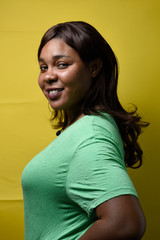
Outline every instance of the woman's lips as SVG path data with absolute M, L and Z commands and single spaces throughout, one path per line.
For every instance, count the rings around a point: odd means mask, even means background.
M 56 89 L 51 89 L 47 90 L 49 99 L 53 100 L 60 96 L 62 92 L 64 89 L 65 88 L 58 88 Z

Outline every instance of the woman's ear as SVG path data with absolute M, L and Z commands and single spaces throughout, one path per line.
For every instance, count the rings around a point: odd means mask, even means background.
M 94 78 L 95 77 L 98 75 L 102 67 L 102 62 L 101 58 L 97 58 L 93 60 L 89 63 L 89 65 L 91 76 L 92 77 Z

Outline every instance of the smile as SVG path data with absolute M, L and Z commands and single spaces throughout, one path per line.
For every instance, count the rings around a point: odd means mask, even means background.
M 48 92 L 48 97 L 53 100 L 54 99 L 60 96 L 62 92 L 64 89 L 65 88 L 60 88 L 58 89 L 50 89 L 46 92 Z

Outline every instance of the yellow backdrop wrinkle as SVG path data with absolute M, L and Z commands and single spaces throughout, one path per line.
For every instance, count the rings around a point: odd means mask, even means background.
M 44 1 L 40 0 L 2 0 L 0 4 L 0 50 L 1 54 L 0 63 L 1 70 L 0 77 L 0 131 L 1 135 L 0 142 L 1 149 L 0 154 L 0 224 L 1 228 L 0 235 L 0 239 L 7 240 L 13 239 L 22 240 L 24 235 L 24 228 L 23 199 L 21 187 L 21 175 L 23 170 L 26 165 L 34 156 L 48 145 L 55 137 L 55 132 L 51 127 L 49 121 L 50 114 L 48 109 L 48 105 L 46 101 L 38 87 L 37 79 L 39 73 L 39 69 L 37 61 L 37 49 L 41 38 L 43 34 L 48 28 L 57 23 L 65 21 L 78 20 L 86 21 L 94 25 L 100 32 L 110 43 L 118 58 L 120 70 L 118 92 L 121 101 L 127 109 L 129 103 L 134 103 L 138 106 L 138 110 L 142 117 L 152 123 L 140 138 L 140 142 L 144 150 L 144 164 L 139 170 L 128 170 L 129 173 L 139 194 L 140 201 L 145 213 L 147 222 L 147 230 L 143 240 L 159 239 L 160 235 L 159 226 L 159 207 L 160 197 L 158 181 L 159 181 L 159 134 L 160 110 L 159 97 L 160 85 L 159 81 L 160 77 L 159 64 L 160 49 L 159 45 L 160 41 L 160 30 L 159 26 L 160 22 L 160 4 L 159 0 L 97 0 L 93 1 L 89 0 L 83 0 L 79 1 L 71 0 L 64 0 L 58 1 L 48 0 Z

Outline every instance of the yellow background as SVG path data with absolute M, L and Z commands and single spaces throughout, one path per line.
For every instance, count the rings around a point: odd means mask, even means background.
M 49 144 L 55 137 L 55 133 L 51 128 L 48 120 L 50 116 L 47 103 L 38 87 L 37 80 L 39 70 L 36 57 L 38 45 L 43 34 L 48 28 L 57 23 L 72 20 L 82 20 L 88 22 L 97 28 L 100 32 L 109 42 L 118 57 L 120 69 L 119 84 L 119 96 L 124 106 L 132 102 L 138 105 L 138 109 L 143 118 L 151 123 L 139 140 L 144 150 L 144 165 L 138 170 L 128 170 L 138 192 L 143 210 L 144 210 L 147 221 L 147 229 L 143 240 L 155 240 L 160 239 L 159 220 L 160 211 L 159 206 L 160 201 L 159 174 L 160 163 L 159 158 L 159 144 L 160 102 L 159 98 L 160 90 L 160 73 L 159 69 L 160 55 L 160 4 L 159 0 L 84 0 L 77 1 L 73 0 L 63 0 L 59 1 L 51 0 L 0 0 L 0 115 L 0 142 L 1 149 L 0 154 L 0 239 L 5 240 L 9 240 L 14 239 L 18 240 L 23 239 L 24 229 L 22 192 L 21 187 L 21 175 L 24 167 L 32 158 L 36 154 Z

